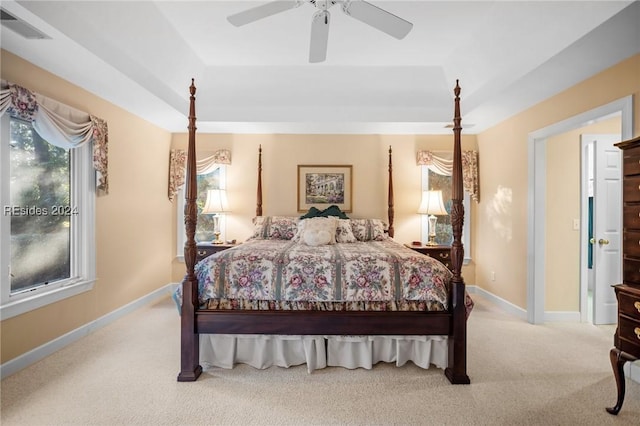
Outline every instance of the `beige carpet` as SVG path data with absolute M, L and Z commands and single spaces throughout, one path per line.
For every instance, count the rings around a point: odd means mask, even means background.
M 1 425 L 101 425 L 279 424 L 347 424 L 522 425 L 640 425 L 640 385 L 627 379 L 627 396 L 621 413 L 617 417 L 606 414 L 605 407 L 615 404 L 616 392 L 608 357 L 614 326 L 596 327 L 585 324 L 554 324 L 534 326 L 504 314 L 479 296 L 475 296 L 476 307 L 469 320 L 468 365 L 472 385 L 450 385 L 439 368 L 423 370 L 411 364 L 400 368 L 380 363 L 371 370 L 328 368 L 308 374 L 304 366 L 258 370 L 242 365 L 232 370 L 215 369 L 208 371 L 195 383 L 176 383 L 179 366 L 179 320 L 174 304 L 167 299 L 125 317 L 1 382 Z

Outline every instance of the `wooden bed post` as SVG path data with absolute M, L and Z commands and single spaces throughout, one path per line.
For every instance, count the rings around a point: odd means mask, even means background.
M 261 145 L 259 145 L 258 166 L 257 195 L 256 216 L 262 216 L 262 181 L 261 177 L 262 171 L 262 150 Z
M 461 238 L 464 218 L 462 161 L 461 148 L 461 139 L 460 88 L 456 79 L 456 86 L 454 90 L 455 98 L 454 123 L 454 151 L 452 185 L 452 199 L 451 220 L 453 231 L 453 240 L 451 251 L 452 270 L 453 274 L 451 281 L 451 302 L 453 311 L 452 328 L 448 342 L 448 366 L 445 370 L 445 375 L 452 384 L 469 384 L 470 380 L 466 372 L 466 329 L 465 284 L 461 272 L 464 255 L 464 250 Z
M 177 378 L 178 381 L 196 381 L 203 369 L 199 364 L 199 337 L 196 331 L 195 322 L 195 311 L 198 306 L 198 281 L 194 271 L 196 256 L 196 248 L 195 235 L 197 220 L 197 192 L 195 140 L 196 125 L 195 106 L 195 95 L 196 89 L 193 78 L 190 88 L 190 107 L 189 111 L 187 169 L 184 218 L 187 238 L 184 250 L 184 256 L 186 267 L 186 275 L 182 283 L 183 297 L 181 312 L 181 370 Z
M 394 219 L 394 199 L 393 186 L 392 163 L 392 149 L 389 145 L 388 157 L 389 155 L 388 176 L 388 216 L 389 226 L 388 233 L 389 237 L 393 238 L 394 234 L 394 225 L 393 227 Z

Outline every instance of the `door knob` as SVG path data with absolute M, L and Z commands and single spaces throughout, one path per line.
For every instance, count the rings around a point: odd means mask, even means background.
M 607 245 L 609 244 L 609 240 L 605 239 L 601 239 L 597 242 L 599 242 L 599 244 L 603 245 Z

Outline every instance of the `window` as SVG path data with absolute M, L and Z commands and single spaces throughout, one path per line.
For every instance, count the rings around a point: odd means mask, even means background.
M 218 165 L 216 169 L 209 173 L 196 175 L 198 189 L 196 202 L 199 213 L 204 209 L 208 190 L 225 188 L 225 178 L 226 174 L 224 165 Z M 215 222 L 213 215 L 205 214 L 198 214 L 197 221 L 195 238 L 197 242 L 209 242 L 214 240 Z M 184 220 L 185 186 L 183 185 L 179 190 L 177 194 L 178 201 L 177 205 L 178 211 L 178 221 L 177 256 L 183 258 L 184 245 L 186 241 L 186 231 L 184 225 Z M 224 215 L 220 215 L 219 220 L 219 226 L 222 233 L 222 237 L 224 240 L 225 219 Z
M 430 170 L 428 166 L 422 166 L 422 191 L 435 190 L 441 190 L 442 192 L 444 205 L 449 215 L 443 216 L 438 216 L 436 227 L 436 243 L 444 245 L 450 245 L 453 239 L 451 220 L 452 192 L 452 176 L 442 175 Z M 463 205 L 465 212 L 463 226 L 462 240 L 465 250 L 464 256 L 466 261 L 470 260 L 470 196 L 468 192 L 464 191 Z M 422 241 L 428 241 L 428 218 L 423 214 L 422 223 Z
M 95 279 L 94 196 L 95 179 L 91 161 L 91 148 L 88 144 L 72 150 L 56 147 L 40 137 L 30 123 L 4 114 L 2 118 L 2 142 L 0 150 L 0 198 L 2 202 L 0 256 L 2 276 L 1 297 L 1 317 L 5 319 L 89 289 Z

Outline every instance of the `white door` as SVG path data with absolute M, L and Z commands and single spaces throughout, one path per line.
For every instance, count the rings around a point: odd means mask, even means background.
M 593 266 L 595 279 L 593 295 L 593 324 L 611 324 L 617 322 L 617 302 L 612 285 L 621 283 L 622 277 L 622 180 L 622 151 L 613 145 L 621 140 L 620 135 L 582 135 L 583 143 L 590 142 L 594 144 L 594 206 L 593 229 Z

